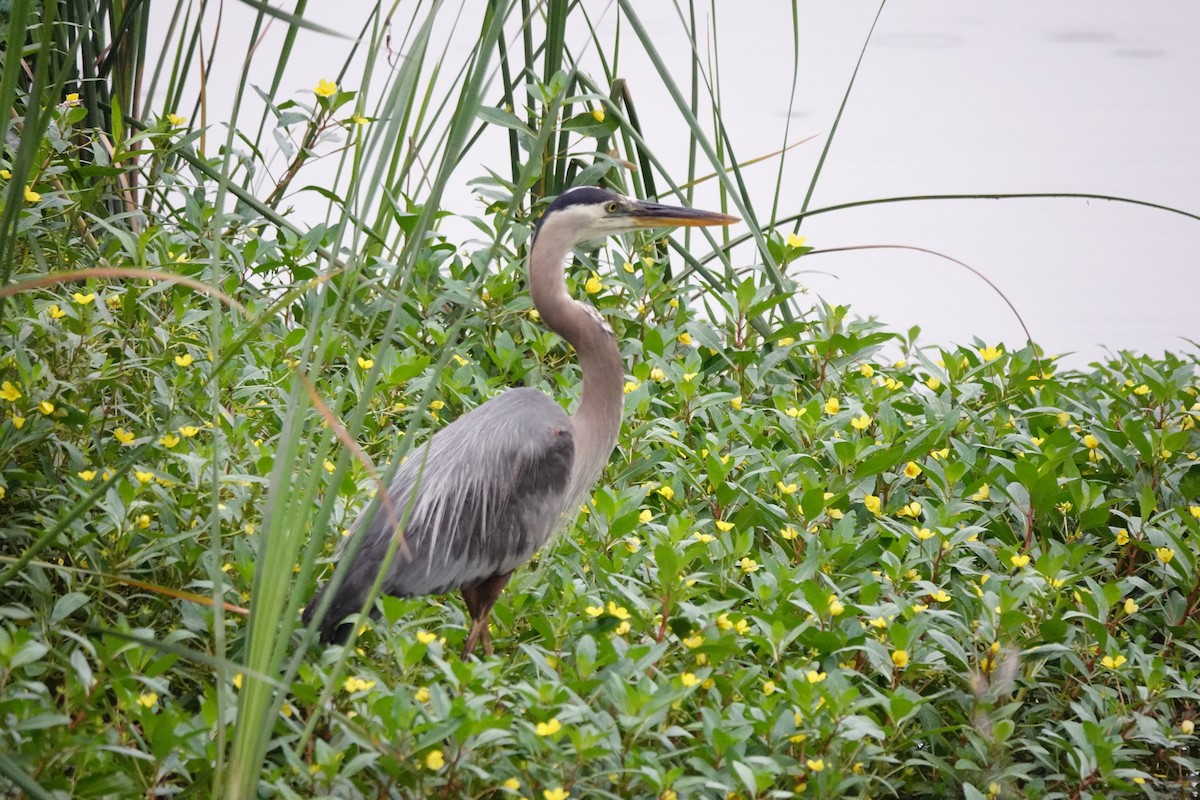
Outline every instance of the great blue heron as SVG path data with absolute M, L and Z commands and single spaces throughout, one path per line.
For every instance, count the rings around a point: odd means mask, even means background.
M 624 367 L 611 328 L 595 308 L 570 297 L 564 277 L 564 262 L 577 244 L 643 228 L 727 225 L 738 219 L 723 214 L 642 202 L 600 188 L 584 187 L 564 192 L 551 204 L 537 225 L 528 261 L 529 290 L 542 321 L 576 348 L 583 376 L 582 398 L 570 417 L 556 401 L 534 388 L 510 389 L 459 418 L 411 454 L 399 470 L 388 491 L 392 513 L 376 513 L 370 525 L 358 525 L 347 544 L 354 557 L 318 625 L 322 642 L 345 642 L 353 625 L 346 617 L 361 610 L 397 530 L 397 518 L 408 521 L 382 584 L 383 593 L 405 597 L 460 590 L 473 621 L 463 650 L 464 660 L 481 640 L 486 654 L 493 654 L 488 626 L 490 611 L 514 570 L 531 558 L 578 509 L 613 452 L 622 418 Z M 331 584 L 327 583 L 306 607 L 303 620 L 309 624 Z

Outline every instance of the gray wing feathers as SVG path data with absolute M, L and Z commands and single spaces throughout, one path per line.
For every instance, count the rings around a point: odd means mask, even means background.
M 517 568 L 552 537 L 562 517 L 575 452 L 570 419 L 556 402 L 535 389 L 511 390 L 480 406 L 437 433 L 426 445 L 411 452 L 388 491 L 399 518 L 409 515 L 403 538 L 408 553 L 398 549 L 382 588 L 386 593 L 402 596 L 442 593 Z M 385 507 L 377 512 L 356 555 L 353 572 L 373 579 L 396 528 Z

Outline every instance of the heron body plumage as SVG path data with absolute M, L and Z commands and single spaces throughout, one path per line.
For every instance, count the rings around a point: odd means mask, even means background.
M 386 508 L 378 508 L 365 528 L 351 532 L 361 539 L 334 602 L 321 625 L 321 640 L 343 642 L 351 629 L 342 619 L 361 610 L 401 520 L 403 548 L 397 548 L 381 586 L 384 593 L 401 597 L 440 594 L 510 572 L 526 562 L 549 540 L 562 513 L 575 450 L 571 421 L 559 405 L 536 389 L 510 389 L 460 418 L 408 455 L 388 490 L 394 519 Z M 320 594 L 307 606 L 315 610 L 322 599 Z
M 352 627 L 345 619 L 361 610 L 395 537 L 402 537 L 382 582 L 382 592 L 400 597 L 461 590 L 473 621 L 463 654 L 464 659 L 481 640 L 486 653 L 492 653 L 487 623 L 491 608 L 513 571 L 531 558 L 580 507 L 612 454 L 620 428 L 623 402 L 624 366 L 611 328 L 597 310 L 570 297 L 562 268 L 575 244 L 642 227 L 729 224 L 734 218 L 719 214 L 638 202 L 604 190 L 587 187 L 565 192 L 550 206 L 538 224 L 529 257 L 529 290 L 543 322 L 575 348 L 584 380 L 579 405 L 570 417 L 551 397 L 531 388 L 510 389 L 462 416 L 409 455 L 387 490 L 391 508 L 379 508 L 368 524 L 355 526 L 348 544 L 352 560 L 317 628 L 323 642 L 344 642 Z M 304 621 L 310 624 L 332 584 L 326 584 L 305 608 Z

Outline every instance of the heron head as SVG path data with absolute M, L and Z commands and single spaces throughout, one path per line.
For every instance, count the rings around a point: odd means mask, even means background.
M 737 222 L 739 218 L 720 213 L 640 201 L 603 189 L 592 187 L 579 187 L 562 193 L 547 209 L 538 224 L 538 232 L 547 224 L 571 233 L 576 242 L 584 242 L 645 228 L 669 228 L 674 227 L 727 225 Z

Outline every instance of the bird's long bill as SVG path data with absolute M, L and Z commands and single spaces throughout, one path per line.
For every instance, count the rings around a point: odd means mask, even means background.
M 650 228 L 659 227 L 684 227 L 729 225 L 740 221 L 739 218 L 721 213 L 676 206 L 672 206 L 646 202 L 638 202 L 628 213 L 630 220 L 638 227 Z

